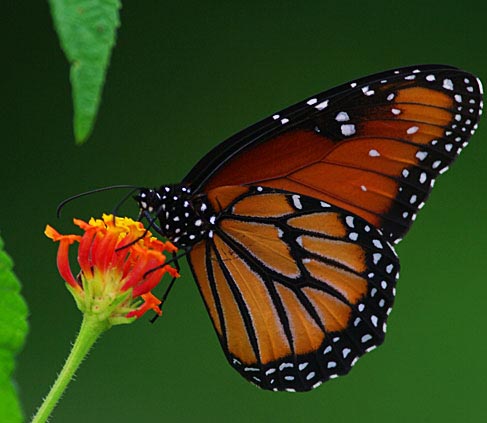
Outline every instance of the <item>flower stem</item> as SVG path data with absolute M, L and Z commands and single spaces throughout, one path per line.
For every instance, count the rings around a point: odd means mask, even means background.
M 108 329 L 110 325 L 107 321 L 100 321 L 94 316 L 85 314 L 83 320 L 80 330 L 70 353 L 63 367 L 50 391 L 35 415 L 32 420 L 32 423 L 42 423 L 46 422 L 69 383 L 72 379 L 77 369 L 95 342 L 104 331 Z

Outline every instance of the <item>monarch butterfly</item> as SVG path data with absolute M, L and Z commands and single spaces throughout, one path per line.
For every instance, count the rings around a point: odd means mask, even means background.
M 311 97 L 271 116 L 229 138 L 203 157 L 179 184 L 162 186 L 157 189 L 141 189 L 135 197 L 143 216 L 153 224 L 158 219 L 157 231 L 185 252 L 201 295 L 228 361 L 245 378 L 264 389 L 295 391 L 307 391 L 334 377 L 348 373 L 359 357 L 383 343 L 387 319 L 394 301 L 399 261 L 392 244 L 400 241 L 424 204 L 438 175 L 446 171 L 475 131 L 482 111 L 482 87 L 479 78 L 453 67 L 442 65 L 421 65 L 388 71 L 359 79 Z

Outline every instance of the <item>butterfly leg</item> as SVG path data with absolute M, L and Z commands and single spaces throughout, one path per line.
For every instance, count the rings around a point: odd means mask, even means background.
M 160 303 L 159 307 L 162 308 L 162 306 L 165 302 L 176 280 L 176 277 L 173 277 L 171 281 L 165 291 L 161 299 L 161 303 Z M 175 254 L 177 253 L 173 253 L 173 257 L 172 260 L 177 271 L 180 272 L 180 267 L 178 259 L 179 257 Z M 159 316 L 160 315 L 156 314 L 151 318 L 150 322 L 153 323 L 156 321 Z

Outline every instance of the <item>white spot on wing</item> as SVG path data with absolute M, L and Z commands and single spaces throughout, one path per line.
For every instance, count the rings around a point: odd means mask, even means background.
M 293 363 L 289 363 L 285 362 L 283 363 L 279 366 L 279 370 L 281 371 L 285 369 L 286 368 L 291 368 L 293 367 Z
M 377 327 L 378 323 L 378 317 L 374 315 L 371 316 L 371 321 L 374 326 Z
M 421 161 L 423 161 L 428 155 L 428 153 L 424 151 L 418 151 L 416 154 L 416 158 L 417 158 Z
M 321 110 L 325 109 L 328 105 L 328 100 L 326 100 L 316 105 L 315 107 L 317 110 Z
M 345 125 L 341 125 L 341 131 L 344 136 L 350 136 L 355 134 L 356 132 L 355 125 L 353 124 L 343 124 Z
M 372 157 L 379 157 L 380 155 L 380 154 L 377 150 L 373 149 L 372 148 L 369 152 L 369 156 Z
M 453 90 L 453 82 L 449 79 L 444 79 L 443 82 L 443 88 L 447 89 L 448 90 Z
M 418 126 L 413 126 L 407 129 L 407 134 L 413 134 L 417 132 L 418 132 L 419 128 Z
M 382 249 L 383 247 L 382 243 L 378 239 L 374 239 L 373 241 L 373 245 L 377 248 Z
M 479 88 L 480 94 L 482 95 L 484 94 L 483 87 L 481 80 L 478 78 L 476 78 Z
M 365 343 L 372 339 L 372 336 L 369 334 L 364 334 L 366 335 L 362 336 L 361 341 L 363 343 Z
M 349 115 L 345 112 L 341 111 L 343 112 L 339 112 L 336 117 L 336 121 L 341 122 L 342 122 L 350 120 Z
M 310 372 L 306 377 L 307 380 L 309 380 L 316 376 L 315 372 Z
M 294 206 L 298 209 L 302 209 L 302 205 L 301 203 L 300 196 L 298 195 L 292 195 L 292 199 Z

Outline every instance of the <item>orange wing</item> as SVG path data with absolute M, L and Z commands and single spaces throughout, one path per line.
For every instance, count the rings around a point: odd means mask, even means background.
M 228 185 L 260 185 L 294 192 L 324 200 L 362 217 L 382 231 L 388 240 L 396 242 L 405 234 L 428 196 L 437 176 L 444 172 L 465 146 L 477 127 L 482 107 L 482 88 L 479 80 L 466 72 L 444 66 L 425 65 L 401 69 L 367 77 L 313 97 L 284 110 L 236 135 L 207 155 L 186 178 L 186 182 L 207 193 L 218 187 Z
M 379 231 L 360 217 L 320 200 L 301 195 L 268 188 L 235 186 L 217 188 L 209 192 L 209 199 L 214 209 L 220 212 L 212 236 L 194 246 L 189 255 L 190 265 L 222 346 L 231 365 L 250 381 L 266 389 L 307 391 L 329 379 L 348 372 L 360 356 L 382 343 L 388 315 L 392 307 L 399 264 L 393 249 Z

